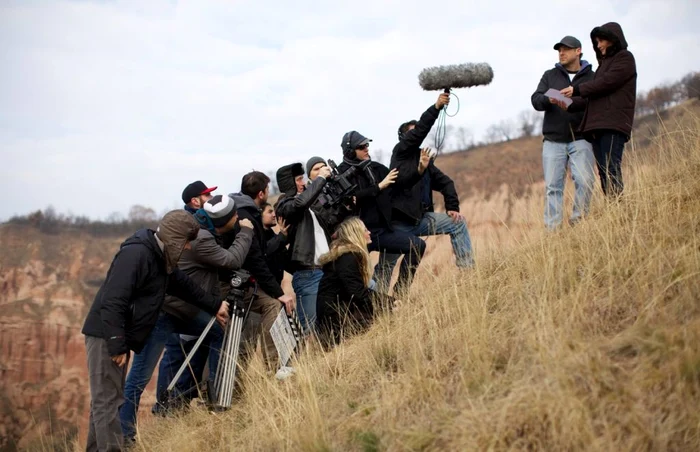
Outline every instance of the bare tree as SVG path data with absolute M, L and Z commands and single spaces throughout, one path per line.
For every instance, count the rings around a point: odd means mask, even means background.
M 157 220 L 157 216 L 155 211 L 151 208 L 140 205 L 134 205 L 130 208 L 128 216 L 130 222 L 136 222 L 145 222 L 143 223 L 156 222 Z
M 383 165 L 388 166 L 390 162 L 390 156 L 391 154 L 386 152 L 382 149 L 376 149 L 371 151 L 372 160 L 376 161 L 383 164 Z
M 688 74 L 681 80 L 685 93 L 685 97 L 689 99 L 700 99 L 700 72 L 694 72 Z
M 271 196 L 278 195 L 280 194 L 280 190 L 276 179 L 276 172 L 274 171 L 269 171 L 266 175 L 270 178 L 269 195 Z
M 542 115 L 536 111 L 530 110 L 523 110 L 519 115 L 518 120 L 518 124 L 519 132 L 521 137 L 529 137 L 534 136 L 541 127 Z

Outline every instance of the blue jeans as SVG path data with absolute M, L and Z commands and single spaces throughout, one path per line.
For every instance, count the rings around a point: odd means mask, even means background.
M 570 218 L 571 224 L 579 221 L 581 217 L 588 213 L 592 190 L 595 182 L 594 167 L 594 158 L 591 144 L 584 140 L 578 140 L 567 143 L 558 143 L 545 140 L 543 144 L 543 151 L 542 156 L 546 194 L 544 218 L 545 226 L 550 230 L 558 227 L 563 222 L 563 196 L 567 164 L 570 168 L 575 187 L 575 194 L 572 214 Z
M 126 379 L 124 391 L 124 403 L 120 409 L 120 417 L 123 435 L 130 441 L 135 437 L 136 416 L 142 393 L 149 382 L 161 356 L 165 344 L 173 332 L 192 335 L 200 335 L 212 317 L 201 310 L 196 317 L 187 322 L 164 312 L 160 313 L 155 326 L 148 337 L 144 346 L 140 353 L 134 354 L 133 363 Z M 215 325 L 210 332 L 210 339 L 213 349 L 215 341 L 219 342 L 218 350 L 220 348 L 223 337 L 223 330 Z M 210 363 L 210 370 L 216 371 L 216 363 Z M 217 335 L 222 337 L 214 339 Z
M 318 289 L 320 281 L 324 272 L 320 269 L 314 269 L 312 270 L 298 270 L 294 272 L 292 280 L 292 286 L 296 296 L 296 307 L 298 318 L 305 333 L 309 333 L 314 327 L 316 320 L 316 309 Z
M 456 259 L 457 266 L 461 268 L 471 268 L 474 264 L 471 241 L 465 221 L 456 223 L 446 213 L 426 212 L 420 222 L 416 226 L 400 222 L 392 222 L 392 228 L 396 231 L 402 231 L 417 236 L 425 236 L 449 234 Z M 375 279 L 382 292 L 387 290 L 393 270 L 400 255 L 387 253 L 382 253 L 375 268 Z

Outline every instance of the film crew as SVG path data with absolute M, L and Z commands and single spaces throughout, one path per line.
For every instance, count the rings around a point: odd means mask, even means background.
M 319 169 L 318 175 L 306 188 L 303 182 L 304 168 L 300 162 L 280 167 L 276 173 L 277 184 L 282 194 L 276 205 L 276 214 L 290 225 L 289 236 L 289 261 L 285 269 L 292 275 L 292 284 L 297 300 L 297 314 L 305 334 L 308 334 L 315 322 L 316 314 L 316 302 L 318 287 L 322 274 L 319 258 L 328 251 L 328 247 L 330 235 L 329 230 L 336 225 L 327 224 L 329 211 L 316 203 L 331 173 L 330 167 L 325 166 Z
M 168 212 L 163 218 L 156 230 L 144 229 L 138 231 L 122 243 L 93 302 L 82 329 L 86 343 L 88 370 L 91 398 L 87 450 L 122 450 L 124 440 L 119 414 L 120 407 L 124 402 L 124 379 L 128 364 L 130 352 L 140 353 L 157 322 L 166 294 L 174 295 L 195 305 L 211 315 L 216 315 L 218 321 L 225 323 L 228 318 L 228 304 L 205 292 L 182 271 L 177 268 L 180 256 L 197 236 L 199 227 L 193 216 L 182 210 Z
M 630 138 L 633 125 L 636 100 L 636 88 L 637 74 L 635 58 L 630 51 L 621 27 L 618 23 L 612 22 L 593 28 L 590 35 L 599 65 L 593 80 L 567 87 L 561 90 L 562 94 L 569 98 L 581 97 L 588 101 L 580 127 L 584 137 L 592 144 L 603 191 L 608 197 L 617 198 L 623 193 L 622 161 L 624 145 Z
M 391 203 L 393 207 L 392 214 L 392 229 L 419 236 L 449 234 L 458 269 L 473 267 L 472 246 L 465 218 L 461 215 L 458 196 L 452 180 L 441 171 L 434 163 L 434 155 L 429 148 L 420 147 L 428 134 L 440 112 L 449 102 L 449 94 L 441 93 L 434 105 L 430 106 L 421 116 L 419 120 L 411 120 L 400 125 L 398 131 L 399 142 L 395 146 L 392 153 L 391 166 L 398 169 L 400 173 L 415 172 L 417 167 L 421 177 L 420 182 L 400 190 L 392 190 Z M 375 277 L 380 287 L 387 287 L 398 256 L 389 253 L 381 256 L 375 270 Z M 439 191 L 444 197 L 446 213 L 434 212 L 432 191 Z
M 394 294 L 408 290 L 426 247 L 425 242 L 413 234 L 392 228 L 392 210 L 390 190 L 403 191 L 420 181 L 421 175 L 418 168 L 406 169 L 407 174 L 400 178 L 400 172 L 395 169 L 390 170 L 379 162 L 372 161 L 369 152 L 370 140 L 356 131 L 351 131 L 344 135 L 341 144 L 344 156 L 343 163 L 337 168 L 342 172 L 348 171 L 351 166 L 359 165 L 366 160 L 370 160 L 369 165 L 356 175 L 357 190 L 355 194 L 357 211 L 360 218 L 370 231 L 372 241 L 369 246 L 369 251 L 380 251 L 380 257 L 385 253 L 403 255 L 398 279 L 394 287 Z M 388 292 L 387 286 L 380 287 L 381 292 Z
M 271 270 L 266 259 L 267 245 L 262 219 L 261 209 L 268 199 L 270 177 L 259 171 L 253 171 L 243 176 L 241 184 L 241 192 L 229 195 L 235 200 L 240 218 L 250 220 L 253 225 L 254 236 L 251 247 L 242 268 L 248 271 L 255 280 L 257 287 L 250 288 L 245 295 L 246 300 L 254 296 L 250 310 L 261 315 L 261 322 L 263 329 L 263 353 L 266 364 L 270 370 L 276 370 L 278 365 L 277 350 L 270 334 L 270 330 L 280 311 L 282 304 L 289 314 L 296 307 L 294 298 L 285 294 L 280 284 L 276 279 Z
M 323 346 L 327 349 L 340 342 L 343 337 L 351 333 L 357 333 L 369 327 L 375 312 L 374 305 L 391 307 L 393 299 L 385 295 L 381 295 L 369 288 L 371 277 L 371 270 L 368 246 L 372 241 L 370 232 L 358 217 L 349 217 L 338 226 L 328 252 L 321 257 L 320 262 L 323 266 L 323 273 L 318 292 L 318 324 L 319 337 Z
M 573 103 L 568 106 L 562 101 L 544 95 L 549 89 L 559 91 L 571 85 L 577 86 L 593 79 L 594 73 L 590 64 L 582 58 L 580 41 L 572 36 L 566 36 L 554 45 L 554 50 L 558 51 L 559 60 L 555 67 L 544 72 L 536 90 L 531 97 L 531 102 L 535 110 L 544 112 L 542 131 L 544 137 L 542 154 L 543 170 L 545 182 L 545 199 L 544 222 L 549 231 L 559 227 L 563 220 L 563 196 L 567 167 L 569 166 L 575 187 L 575 195 L 572 214 L 568 222 L 573 225 L 588 213 L 591 196 L 595 181 L 593 151 L 590 143 L 584 139 L 579 130 L 585 107 L 585 100 L 579 96 L 572 98 Z
M 179 262 L 179 267 L 204 290 L 221 299 L 218 274 L 221 269 L 231 271 L 241 267 L 250 248 L 253 237 L 253 224 L 248 220 L 239 221 L 234 200 L 227 196 L 217 195 L 205 202 L 202 208 L 195 212 L 194 217 L 201 226 L 196 240 L 191 243 L 191 250 L 184 252 Z M 157 390 L 158 404 L 170 409 L 186 406 L 191 399 L 198 394 L 196 390 L 201 379 L 207 360 L 209 365 L 208 378 L 210 382 L 214 381 L 223 339 L 223 329 L 215 324 L 207 336 L 206 347 L 199 348 L 190 362 L 191 372 L 185 372 L 177 383 L 177 392 L 169 396 L 167 392 L 167 387 L 173 377 L 184 362 L 186 355 L 198 336 L 170 333 L 159 368 Z M 162 311 L 183 321 L 206 326 L 210 317 L 194 310 L 175 297 L 167 297 Z M 232 231 L 237 224 L 240 228 L 232 245 L 227 249 L 222 248 L 222 235 Z M 182 345 L 179 340 L 183 336 L 189 339 Z M 169 339 L 173 337 L 179 338 L 175 344 Z M 174 323 L 176 331 L 178 325 Z

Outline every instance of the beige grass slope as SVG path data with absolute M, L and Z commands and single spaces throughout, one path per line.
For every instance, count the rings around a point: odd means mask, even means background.
M 393 316 L 380 319 L 369 333 L 354 338 L 328 354 L 313 349 L 297 364 L 298 376 L 284 384 L 261 374 L 257 362 L 248 373 L 246 395 L 229 413 L 213 415 L 196 409 L 184 417 L 165 420 L 153 419 L 140 428 L 137 450 L 304 450 L 308 451 L 445 450 L 700 450 L 700 173 L 700 125 L 697 118 L 692 126 L 665 132 L 644 156 L 627 157 L 625 198 L 612 205 L 597 197 L 590 217 L 580 225 L 550 235 L 540 234 L 509 251 L 492 250 L 480 256 L 478 270 L 456 275 L 449 266 L 437 277 L 424 273 L 411 296 Z

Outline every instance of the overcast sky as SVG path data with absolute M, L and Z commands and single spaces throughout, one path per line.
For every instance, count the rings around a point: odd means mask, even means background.
M 355 0 L 351 2 L 195 0 L 179 1 L 0 1 L 0 150 L 2 154 L 0 185 L 5 196 L 0 208 L 0 220 L 52 205 L 60 212 L 103 218 L 115 211 L 126 213 L 131 205 L 142 204 L 159 211 L 180 207 L 182 188 L 196 179 L 221 187 L 216 193 L 238 192 L 242 175 L 252 170 L 273 171 L 279 166 L 316 155 L 341 161 L 340 141 L 344 132 L 355 129 L 374 140 L 371 149 L 392 150 L 399 123 L 419 116 L 437 98 L 437 92 L 424 92 L 416 78 L 423 67 L 471 62 L 488 62 L 494 70 L 494 81 L 488 86 L 456 90 L 462 108 L 447 124 L 468 127 L 479 139 L 488 126 L 531 108 L 529 99 L 543 72 L 557 62 L 553 44 L 568 33 L 583 41 L 584 58 L 595 60 L 589 36 L 592 27 L 610 21 L 620 22 L 637 62 L 640 91 L 700 69 L 700 2 L 695 0 L 661 1 L 592 0 L 560 1 L 471 1 Z

